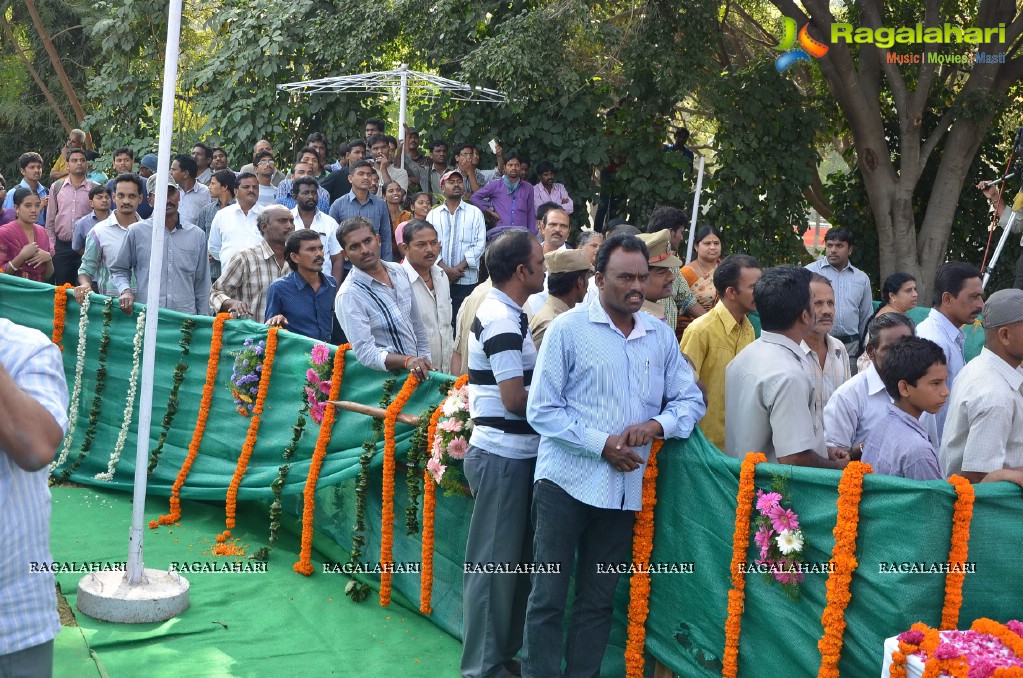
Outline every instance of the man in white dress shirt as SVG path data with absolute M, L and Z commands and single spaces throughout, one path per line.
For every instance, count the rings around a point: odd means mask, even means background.
M 985 332 L 985 345 L 980 354 L 962 369 L 952 390 L 947 420 L 940 450 L 940 460 L 947 474 L 959 474 L 974 483 L 984 481 L 989 473 L 1005 469 L 1023 467 L 1023 371 L 1020 367 L 1023 356 L 1023 290 L 1005 289 L 993 293 L 983 308 L 983 324 Z
M 325 256 L 322 271 L 325 275 L 334 276 L 340 283 L 344 273 L 342 248 L 337 238 L 337 232 L 339 225 L 333 218 L 319 210 L 317 205 L 318 201 L 319 185 L 313 177 L 297 177 L 292 184 L 292 193 L 297 205 L 292 211 L 297 229 L 306 228 L 313 230 L 320 234 Z
M 870 431 L 885 419 L 891 399 L 880 376 L 880 369 L 889 347 L 900 338 L 914 335 L 913 323 L 907 316 L 897 313 L 887 313 L 873 318 L 868 327 L 869 340 L 866 346 L 866 353 L 870 361 L 868 368 L 861 371 L 837 388 L 824 407 L 824 423 L 827 447 L 831 449 L 853 449 L 853 458 L 858 458 L 862 445 Z M 933 423 L 933 417 L 925 416 Z
M 440 185 L 446 201 L 431 210 L 426 219 L 436 228 L 441 248 L 438 264 L 448 277 L 451 286 L 452 316 L 456 317 L 463 301 L 469 296 L 479 283 L 480 268 L 486 240 L 486 227 L 482 212 L 475 206 L 463 199 L 465 188 L 461 174 L 456 170 L 449 170 L 441 176 Z
M 429 222 L 419 219 L 412 219 L 405 224 L 402 233 L 403 242 L 398 246 L 404 257 L 401 265 L 408 275 L 419 311 L 429 338 L 431 362 L 442 369 L 447 369 L 451 359 L 453 338 L 452 334 L 450 284 L 447 277 L 436 263 L 441 248 L 436 230 Z
M 939 268 L 935 278 L 933 306 L 927 318 L 918 325 L 917 334 L 938 344 L 945 352 L 947 363 L 947 387 L 951 390 L 959 373 L 965 365 L 965 334 L 960 326 L 972 324 L 983 309 L 983 290 L 980 272 L 971 265 L 961 262 L 947 262 Z M 950 398 L 936 415 L 939 444 L 943 434 L 945 420 L 952 400 Z
M 226 268 L 232 256 L 242 249 L 259 245 L 263 239 L 257 227 L 257 218 L 262 209 L 256 204 L 259 196 L 259 183 L 255 175 L 250 173 L 241 173 L 239 177 L 235 196 L 236 202 L 220 210 L 213 219 L 208 240 L 209 255 L 221 262 L 221 271 Z

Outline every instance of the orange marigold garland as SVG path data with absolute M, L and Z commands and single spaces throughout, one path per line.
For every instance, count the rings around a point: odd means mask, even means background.
M 422 493 L 422 570 L 419 576 L 419 612 L 428 616 L 435 611 L 431 604 L 434 588 L 434 518 L 437 507 L 437 485 L 429 470 L 421 474 L 424 485 Z M 430 419 L 430 426 L 427 430 L 427 449 L 432 451 L 437 434 L 437 425 L 444 413 L 439 404 L 434 410 L 434 414 Z M 455 381 L 451 388 L 456 391 L 469 383 L 469 374 L 462 374 Z
M 946 576 L 945 593 L 941 622 L 941 629 L 954 629 L 958 627 L 959 614 L 962 603 L 962 589 L 965 577 L 965 564 L 968 553 L 970 530 L 974 500 L 974 489 L 969 481 L 959 475 L 952 475 L 948 480 L 955 488 L 957 495 L 954 510 L 950 549 L 948 560 L 950 568 Z
M 294 571 L 309 576 L 313 573 L 311 559 L 316 485 L 330 439 L 336 415 L 336 407 L 332 404 L 327 404 L 312 458 L 304 490 L 301 547 L 299 559 L 293 566 Z M 347 351 L 351 349 L 351 344 L 347 343 L 338 347 L 334 359 L 329 397 L 330 402 L 338 400 L 345 368 L 345 356 Z
M 844 470 L 838 487 L 837 516 L 834 531 L 835 542 L 830 562 L 832 569 L 826 584 L 826 595 L 827 603 L 821 618 L 824 634 L 817 644 L 822 657 L 818 678 L 839 678 L 838 665 L 843 645 L 843 636 L 846 625 L 845 610 L 851 599 L 850 588 L 853 573 L 858 565 L 855 555 L 863 477 L 873 471 L 869 464 L 853 461 Z
M 1006 625 L 1000 623 L 988 618 L 977 618 L 971 626 L 971 630 L 997 637 L 1005 647 L 1012 651 L 1019 658 L 1023 658 L 1023 638 L 1016 633 Z
M 423 523 L 422 532 L 422 554 L 420 611 L 429 616 L 432 612 L 431 600 L 432 596 L 434 543 L 434 521 L 436 498 L 436 484 L 428 471 L 424 471 Z
M 906 667 L 909 655 L 916 653 L 926 638 L 930 629 L 924 623 L 917 622 L 911 626 L 911 631 L 900 634 L 898 638 L 898 649 L 891 654 L 892 661 L 889 671 L 889 678 L 907 678 Z
M 937 629 L 927 627 L 924 633 L 924 638 L 919 647 L 926 652 L 928 657 L 922 676 L 926 678 L 938 678 L 944 674 L 957 678 L 968 678 L 969 666 L 964 657 L 940 658 L 936 656 L 940 641 L 940 635 Z
M 397 416 L 402 410 L 420 382 L 414 373 L 410 372 L 402 388 L 387 409 L 384 418 L 384 442 L 381 531 L 380 565 L 385 571 L 381 573 L 379 596 L 380 606 L 388 606 L 390 602 L 391 584 L 392 575 L 388 566 L 393 560 L 394 504 L 394 482 L 396 446 L 395 431 Z
M 431 598 L 432 594 L 434 543 L 435 533 L 434 529 L 436 496 L 436 483 L 428 471 L 424 471 L 424 487 L 422 541 L 421 562 L 422 562 L 421 581 L 420 610 L 425 614 L 432 614 Z M 443 414 L 442 409 L 439 405 L 433 413 L 428 429 L 427 450 L 432 450 L 439 421 Z M 452 388 L 456 390 L 468 384 L 468 375 L 462 375 L 455 382 Z
M 68 290 L 74 289 L 71 284 L 66 283 L 55 288 L 54 303 L 54 319 L 53 326 L 52 343 L 56 344 L 61 351 L 63 351 L 62 340 L 65 328 L 66 312 L 68 297 Z
M 736 678 L 738 666 L 738 648 L 744 600 L 745 579 L 743 569 L 750 541 L 751 519 L 753 508 L 755 467 L 759 463 L 766 461 L 766 455 L 758 452 L 748 452 L 741 465 L 737 499 L 735 527 L 733 535 L 733 552 L 730 568 L 732 586 L 728 594 L 728 601 L 722 674 L 724 678 Z
M 177 522 L 181 517 L 180 491 L 183 486 L 198 453 L 209 415 L 222 347 L 224 325 L 231 316 L 228 312 L 217 315 L 213 323 L 213 332 L 205 381 L 200 404 L 198 417 L 186 458 L 173 484 L 169 500 L 170 512 L 149 523 L 149 528 L 155 528 L 159 525 L 167 525 Z
M 650 585 L 650 574 L 641 569 L 632 575 L 630 582 L 630 598 L 628 610 L 628 629 L 625 655 L 626 673 L 628 678 L 643 678 L 644 668 L 645 623 L 649 613 Z M 633 562 L 644 567 L 649 564 L 652 551 L 655 527 L 654 522 L 654 508 L 656 504 L 657 455 L 664 443 L 662 438 L 653 441 L 642 481 L 642 505 L 634 523 Z
M 236 526 L 237 493 L 255 446 L 273 366 L 277 345 L 278 326 L 269 327 L 257 393 L 255 400 L 249 427 L 226 497 L 226 529 L 216 539 L 218 543 L 212 550 L 215 555 L 244 555 L 244 550 L 229 542 L 231 535 L 230 530 Z

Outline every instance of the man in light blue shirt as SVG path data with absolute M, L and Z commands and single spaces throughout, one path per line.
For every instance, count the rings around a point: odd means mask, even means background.
M 45 226 L 45 221 L 49 192 L 40 180 L 42 175 L 42 157 L 36 152 L 26 152 L 19 157 L 18 166 L 23 178 L 18 185 L 8 192 L 2 206 L 6 210 L 14 207 L 13 199 L 17 188 L 28 188 L 36 192 L 42 201 L 42 208 L 36 221 L 37 224 Z
M 50 493 L 47 486 L 48 468 L 61 442 L 67 425 L 68 394 L 60 352 L 48 337 L 37 331 L 0 318 L 0 332 L 5 338 L 4 350 L 0 357 L 0 520 L 0 676 L 50 676 L 52 672 L 53 640 L 59 629 L 53 573 L 33 572 L 31 564 L 52 562 L 50 550 Z
M 376 173 L 371 163 L 361 160 L 351 164 L 348 169 L 349 179 L 352 185 L 352 190 L 334 202 L 330 207 L 329 216 L 340 224 L 350 217 L 359 216 L 364 217 L 369 221 L 380 241 L 380 258 L 387 262 L 393 261 L 392 244 L 392 229 L 390 217 L 386 204 L 381 198 L 371 194 L 370 185 Z M 352 270 L 350 261 L 345 262 L 345 271 Z
M 850 263 L 849 259 L 853 251 L 854 241 L 852 232 L 845 228 L 831 229 L 825 237 L 826 256 L 806 266 L 808 270 L 823 276 L 831 282 L 835 297 L 835 315 L 830 335 L 843 342 L 850 358 L 850 367 L 852 374 L 856 373 L 856 358 L 860 352 L 859 342 L 867 323 L 873 314 L 872 290 L 868 276 Z
M 971 265 L 961 262 L 947 262 L 939 268 L 935 278 L 933 306 L 928 315 L 917 327 L 917 336 L 933 341 L 943 349 L 947 362 L 947 387 L 951 390 L 957 376 L 965 364 L 965 335 L 960 326 L 972 324 L 984 307 L 981 273 Z M 938 439 L 935 444 L 939 448 L 948 409 L 947 402 L 935 415 Z
M 687 438 L 707 410 L 693 373 L 680 351 L 673 332 L 663 323 L 641 312 L 649 258 L 646 246 L 635 236 L 614 236 L 601 246 L 596 259 L 598 302 L 578 306 L 555 319 L 547 329 L 537 362 L 527 407 L 527 420 L 541 437 L 533 490 L 534 562 L 559 566 L 559 573 L 534 573 L 527 611 L 523 676 L 560 676 L 563 653 L 568 663 L 563 675 L 598 675 L 610 631 L 614 594 L 620 572 L 629 562 L 635 513 L 641 508 L 642 476 L 653 438 Z M 576 590 L 566 652 L 562 644 L 563 617 L 572 565 L 577 551 Z

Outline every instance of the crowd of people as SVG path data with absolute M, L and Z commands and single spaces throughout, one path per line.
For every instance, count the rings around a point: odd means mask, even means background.
M 42 157 L 31 152 L 18 159 L 24 179 L 3 203 L 13 211 L 0 230 L 0 267 L 8 274 L 75 285 L 78 300 L 93 292 L 117 297 L 126 314 L 147 297 L 153 222 L 142 207 L 153 208 L 159 161 L 170 167 L 159 306 L 191 314 L 231 313 L 332 343 L 349 342 L 359 363 L 374 370 L 407 370 L 424 379 L 431 370 L 468 375 L 473 428 L 463 467 L 474 501 L 465 557 L 463 677 L 562 675 L 597 675 L 607 642 L 619 569 L 604 565 L 629 562 L 633 520 L 641 506 L 643 470 L 654 438 L 688 438 L 698 425 L 710 442 L 732 458 L 760 450 L 771 462 L 834 469 L 861 458 L 881 473 L 928 481 L 958 473 L 973 482 L 1008 480 L 1023 485 L 1023 290 L 1001 290 L 984 300 L 980 271 L 962 262 L 948 262 L 937 271 L 930 314 L 916 327 L 906 314 L 919 302 L 915 279 L 900 272 L 886 279 L 876 312 L 869 277 L 850 262 L 855 236 L 845 228 L 828 231 L 824 256 L 805 267 L 763 267 L 750 255 L 732 252 L 714 227 L 698 230 L 691 262 L 679 258 L 688 218 L 679 208 L 658 206 L 643 229 L 623 222 L 572 237 L 570 215 L 576 207 L 549 162 L 537 163 L 538 184 L 530 184 L 528 159 L 497 147 L 498 167 L 480 171 L 477 146 L 456 144 L 451 165 L 446 142 L 433 141 L 422 155 L 417 131 L 408 128 L 401 145 L 374 119 L 366 121 L 366 137 L 342 144 L 336 163 L 328 163 L 326 139 L 312 133 L 285 175 L 266 140 L 254 145 L 252 163 L 233 172 L 222 149 L 199 145 L 166 161 L 147 154 L 136 175 L 132 149 L 114 151 L 117 176 L 105 182 L 89 179 L 88 157 L 73 134 L 50 189 L 41 185 Z M 18 353 L 3 356 L 0 368 L 0 482 L 45 484 L 45 467 L 61 437 L 48 431 L 65 425 L 66 392 L 58 353 L 32 335 L 61 384 L 19 379 Z M 30 451 L 10 431 L 9 385 L 50 412 Z M 32 649 L 54 624 L 40 614 L 35 634 L 12 634 L 8 620 L 0 617 L 0 658 Z M 982 312 L 985 341 L 980 356 L 966 364 L 964 330 Z M 562 634 L 569 582 L 574 573 L 575 593 L 566 643 Z M 0 603 L 18 574 L 0 568 Z M 517 575 L 468 566 L 486 563 L 512 565 Z

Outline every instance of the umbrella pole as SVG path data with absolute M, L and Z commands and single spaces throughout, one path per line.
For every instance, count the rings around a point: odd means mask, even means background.
M 685 262 L 692 261 L 693 243 L 700 199 L 705 166 L 705 158 L 701 154 L 699 162 L 698 177 L 693 206 Z
M 401 64 L 399 69 L 401 73 L 400 99 L 399 106 L 399 130 L 398 134 L 399 144 L 401 151 L 398 164 L 399 168 L 404 169 L 405 148 L 403 143 L 405 139 L 406 109 L 407 102 L 408 70 L 406 64 Z

